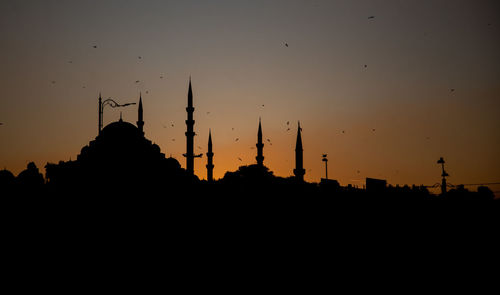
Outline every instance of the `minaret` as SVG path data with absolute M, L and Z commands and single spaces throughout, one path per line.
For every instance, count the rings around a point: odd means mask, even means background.
M 214 169 L 213 161 L 213 157 L 214 153 L 212 151 L 212 147 L 211 130 L 209 130 L 208 148 L 208 152 L 206 153 L 207 157 L 207 166 L 206 164 L 207 172 L 207 178 L 208 182 L 213 182 L 213 167 Z
M 138 128 L 143 135 L 144 135 L 143 126 L 144 126 L 143 115 L 142 96 L 142 94 L 140 94 L 140 97 L 138 109 L 138 119 L 137 124 Z
M 101 93 L 99 93 L 99 97 L 98 104 L 99 104 L 98 109 L 98 135 L 100 135 L 102 127 L 102 102 Z
M 257 150 L 257 157 L 256 155 L 257 165 L 259 166 L 263 166 L 263 162 L 264 158 L 263 153 L 263 147 L 264 145 L 262 141 L 262 136 L 261 119 L 259 118 L 258 137 L 258 143 L 256 144 Z
M 195 134 L 194 130 L 194 125 L 195 121 L 193 119 L 194 108 L 193 105 L 193 98 L 191 82 L 191 77 L 189 81 L 188 96 L 188 105 L 186 109 L 187 113 L 187 120 L 185 121 L 187 126 L 187 131 L 185 132 L 186 138 L 186 153 L 182 155 L 186 157 L 186 169 L 188 173 L 194 175 L 194 157 L 201 157 L 201 154 L 197 155 L 194 155 L 194 138 Z
M 301 131 L 300 122 L 298 122 L 298 130 L 296 144 L 295 153 L 295 157 L 296 167 L 293 171 L 295 176 L 297 180 L 302 181 L 304 181 L 304 177 L 305 171 L 303 168 L 303 152 L 301 136 Z

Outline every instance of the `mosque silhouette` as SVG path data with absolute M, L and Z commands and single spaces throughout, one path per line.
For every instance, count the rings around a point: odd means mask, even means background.
M 139 96 L 137 120 L 136 125 L 123 121 L 121 115 L 119 120 L 102 127 L 102 112 L 104 103 L 100 94 L 98 108 L 99 112 L 97 137 L 82 148 L 76 160 L 62 161 L 57 164 L 47 163 L 46 168 L 46 181 L 49 188 L 57 190 L 71 190 L 86 191 L 93 187 L 100 192 L 118 192 L 127 193 L 146 190 L 152 193 L 158 194 L 161 187 L 169 187 L 169 191 L 177 191 L 196 190 L 197 186 L 216 183 L 213 177 L 214 161 L 211 130 L 209 131 L 208 148 L 206 155 L 206 180 L 200 180 L 194 173 L 194 160 L 203 156 L 194 152 L 194 123 L 194 113 L 192 84 L 190 78 L 188 89 L 187 101 L 186 140 L 186 151 L 183 155 L 186 161 L 186 169 L 182 168 L 178 160 L 172 157 L 165 157 L 160 148 L 145 136 L 144 129 L 143 105 L 142 96 Z M 225 184 L 267 179 L 267 185 L 273 180 L 278 179 L 264 166 L 262 124 L 259 118 L 257 137 L 257 146 L 256 164 L 242 167 L 238 172 L 228 172 L 220 182 Z M 297 132 L 295 177 L 290 178 L 286 182 L 304 183 L 304 175 L 301 134 L 301 129 L 299 125 Z
M 213 171 L 215 166 L 211 132 L 209 128 L 208 146 L 206 157 L 206 180 L 200 180 L 194 173 L 194 160 L 203 156 L 194 152 L 194 112 L 192 84 L 189 78 L 187 101 L 186 139 L 185 170 L 176 158 L 165 156 L 158 145 L 146 138 L 144 131 L 143 102 L 140 94 L 136 126 L 120 119 L 103 127 L 102 113 L 105 105 L 109 103 L 113 107 L 130 105 L 120 105 L 109 99 L 103 101 L 100 94 L 98 101 L 98 136 L 82 149 L 76 160 L 62 161 L 56 164 L 47 163 L 45 180 L 34 163 L 30 163 L 27 168 L 16 177 L 6 170 L 0 171 L 0 186 L 3 190 L 30 194 L 43 193 L 51 195 L 68 195 L 95 196 L 105 194 L 109 196 L 178 196 L 195 195 L 248 196 L 255 197 L 271 195 L 275 197 L 334 196 L 338 199 L 371 199 L 382 196 L 387 200 L 401 200 L 401 196 L 405 196 L 407 200 L 422 200 L 434 198 L 424 186 L 388 186 L 385 180 L 366 178 L 366 187 L 362 189 L 349 185 L 343 188 L 337 181 L 324 177 L 319 184 L 304 182 L 303 151 L 300 122 L 298 123 L 295 150 L 295 168 L 292 176 L 285 178 L 276 176 L 264 164 L 264 149 L 262 125 L 260 117 L 257 131 L 256 156 L 256 163 L 246 166 L 240 166 L 238 170 L 233 172 L 227 171 L 222 179 L 214 180 Z M 443 167 L 442 196 L 457 199 L 471 198 L 480 199 L 493 199 L 493 193 L 486 187 L 480 187 L 476 194 L 460 188 L 446 192 L 446 179 L 448 175 L 444 170 L 444 161 L 441 157 L 440 162 Z M 326 155 L 322 155 L 326 165 Z

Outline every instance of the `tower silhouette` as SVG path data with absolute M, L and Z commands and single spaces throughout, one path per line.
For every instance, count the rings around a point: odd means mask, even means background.
M 207 157 L 207 166 L 206 164 L 207 172 L 207 178 L 208 182 L 213 182 L 213 167 L 214 169 L 213 161 L 213 157 L 214 153 L 212 151 L 212 147 L 211 130 L 209 130 L 208 148 L 208 152 L 206 153 Z
M 140 97 L 138 109 L 138 119 L 137 124 L 138 128 L 143 135 L 144 135 L 143 126 L 144 126 L 143 115 L 142 96 L 142 94 L 140 94 Z
M 295 157 L 296 167 L 293 171 L 294 174 L 297 180 L 302 181 L 304 181 L 305 169 L 303 169 L 303 152 L 301 136 L 301 131 L 300 122 L 298 122 L 298 128 L 296 144 L 295 153 Z
M 101 113 L 102 107 L 102 102 L 101 93 L 99 93 L 98 106 L 98 135 L 100 135 L 102 128 L 102 111 Z
M 187 120 L 185 121 L 187 126 L 187 131 L 185 132 L 186 138 L 186 153 L 182 155 L 186 158 L 186 169 L 189 174 L 194 175 L 194 157 L 201 157 L 201 154 L 197 155 L 194 154 L 194 138 L 195 134 L 194 129 L 194 125 L 195 121 L 193 119 L 194 108 L 193 105 L 193 98 L 191 82 L 191 76 L 189 80 L 188 97 L 188 105 L 186 109 L 187 113 Z
M 263 162 L 264 158 L 263 153 L 263 147 L 264 145 L 262 141 L 262 135 L 261 120 L 259 116 L 258 138 L 258 141 L 256 145 L 257 149 L 257 157 L 256 155 L 257 165 L 259 166 L 263 166 Z

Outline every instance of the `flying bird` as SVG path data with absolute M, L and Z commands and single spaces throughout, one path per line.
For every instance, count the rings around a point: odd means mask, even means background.
M 209 112 L 207 112 L 207 115 L 211 113 Z
M 288 120 L 286 124 L 289 125 L 289 121 Z
M 93 48 L 97 48 L 96 44 L 95 46 L 94 44 Z
M 367 64 L 364 64 L 364 68 L 367 68 Z
M 238 159 L 239 161 L 243 161 L 242 160 L 239 156 Z
M 262 104 L 262 107 L 264 107 L 264 104 Z
M 289 128 L 286 130 L 289 131 L 291 129 Z
M 142 57 L 140 56 L 138 56 L 138 59 L 142 59 Z
M 172 122 L 171 126 L 174 127 L 174 124 Z
M 172 139 L 172 141 L 175 141 L 175 139 Z
M 285 42 L 285 46 L 288 47 L 289 47 L 288 43 Z
M 376 17 L 374 16 L 369 16 L 368 19 L 374 19 Z
M 150 93 L 148 92 L 150 91 L 146 91 L 146 94 Z
M 271 142 L 270 139 L 267 139 L 268 142 Z
M 372 129 L 372 131 L 375 131 L 375 129 Z
M 136 80 L 135 83 L 139 83 L 140 81 L 141 80 Z
M 345 133 L 344 129 L 343 131 L 342 129 L 342 133 Z
M 202 147 L 198 146 L 199 149 L 202 149 Z
M 450 92 L 454 92 L 456 90 L 454 89 L 450 89 Z
M 72 64 L 72 63 L 71 59 L 70 61 L 67 62 L 71 64 Z
M 160 79 L 163 79 L 163 76 L 160 76 Z
M 55 84 L 57 82 L 55 81 L 51 81 L 52 84 Z
M 238 141 L 239 139 L 240 138 L 236 138 L 235 141 Z

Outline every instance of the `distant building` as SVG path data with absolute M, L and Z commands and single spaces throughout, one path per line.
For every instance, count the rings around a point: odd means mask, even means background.
M 366 178 L 366 191 L 369 193 L 376 193 L 385 192 L 387 184 L 387 181 L 385 180 L 370 178 Z

